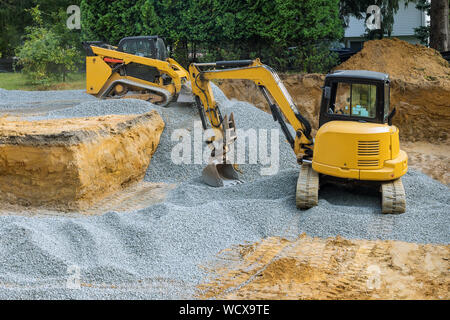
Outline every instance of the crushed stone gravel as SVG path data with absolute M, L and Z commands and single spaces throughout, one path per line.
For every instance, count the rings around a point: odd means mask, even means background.
M 415 170 L 410 170 L 403 179 L 407 195 L 407 213 L 400 215 L 381 215 L 379 194 L 372 190 L 350 189 L 340 186 L 327 185 L 320 192 L 319 206 L 306 211 L 297 210 L 295 204 L 295 188 L 298 172 L 294 154 L 280 132 L 280 172 L 271 176 L 262 176 L 260 170 L 261 164 L 241 165 L 243 184 L 224 188 L 212 188 L 201 183 L 200 176 L 203 164 L 173 164 L 170 156 L 172 149 L 179 141 L 172 141 L 171 136 L 176 129 L 192 128 L 194 122 L 199 120 L 197 111 L 193 106 L 172 104 L 167 108 L 158 107 L 144 101 L 128 100 L 87 101 L 70 108 L 51 111 L 44 118 L 81 117 L 108 114 L 142 113 L 152 109 L 158 110 L 167 124 L 160 143 L 145 176 L 146 181 L 178 183 L 177 187 L 170 192 L 164 202 L 133 212 L 110 212 L 97 216 L 67 217 L 62 216 L 50 217 L 0 216 L 0 299 L 178 299 L 193 298 L 195 287 L 205 276 L 199 266 L 215 256 L 218 252 L 235 244 L 258 241 L 262 238 L 272 236 L 295 238 L 303 232 L 315 237 L 327 237 L 339 235 L 345 238 L 362 239 L 387 239 L 421 243 L 433 243 L 448 244 L 450 240 L 450 193 L 448 187 Z M 271 116 L 247 103 L 228 100 L 218 89 L 214 89 L 223 114 L 234 111 L 238 129 L 278 129 Z M 69 285 L 79 272 L 80 289 L 71 289 Z M 0 97 L 11 95 L 0 89 Z M 63 97 L 71 93 L 58 92 Z

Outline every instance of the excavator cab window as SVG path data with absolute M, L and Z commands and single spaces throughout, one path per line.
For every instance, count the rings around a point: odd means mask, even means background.
M 376 114 L 376 101 L 377 89 L 375 85 L 369 84 L 364 84 L 340 82 L 336 82 L 332 84 L 332 93 L 334 93 L 335 98 L 334 103 L 331 103 L 327 113 L 332 114 L 337 114 L 351 117 L 374 118 Z
M 389 77 L 387 74 L 363 70 L 339 70 L 329 74 L 325 78 L 319 120 L 319 127 L 332 120 L 349 121 L 369 122 L 376 123 L 388 123 L 390 114 L 389 97 Z

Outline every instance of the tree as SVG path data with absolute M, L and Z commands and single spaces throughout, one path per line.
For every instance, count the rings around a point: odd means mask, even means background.
M 0 52 L 6 57 L 13 56 L 16 47 L 20 45 L 23 39 L 22 38 L 26 27 L 32 23 L 31 15 L 26 10 L 38 5 L 43 15 L 43 19 L 46 24 L 55 26 L 58 24 L 65 26 L 65 21 L 67 18 L 66 10 L 69 5 L 79 5 L 80 0 L 0 0 Z M 65 20 L 60 20 L 59 16 L 54 13 L 63 12 L 66 16 Z
M 414 28 L 414 33 L 416 38 L 419 39 L 420 43 L 428 47 L 429 45 L 430 31 L 430 27 L 431 26 L 428 25 L 424 26 L 420 26 L 416 28 Z M 425 13 L 429 16 L 430 14 L 430 5 L 429 1 L 425 0 L 417 0 L 416 7 L 419 10 Z
M 450 50 L 450 40 L 449 17 L 449 0 L 431 0 L 430 13 L 430 47 L 431 47 L 439 51 L 446 51 Z
M 32 0 L 0 0 L 0 54 L 4 57 L 8 57 L 13 56 L 16 46 L 20 44 L 21 38 L 27 24 L 31 23 L 31 18 L 25 11 L 26 8 L 32 8 Z
M 22 46 L 18 47 L 16 54 L 19 59 L 18 63 L 23 66 L 23 72 L 29 76 L 34 84 L 48 85 L 51 81 L 56 80 L 61 76 L 64 82 L 67 71 L 75 71 L 77 58 L 79 54 L 76 48 L 64 46 L 60 36 L 52 30 L 44 25 L 41 12 L 38 5 L 34 8 L 27 10 L 32 15 L 33 25 L 25 28 L 26 34 L 24 37 L 24 42 Z
M 143 29 L 138 30 L 138 21 L 141 13 L 140 8 L 143 1 L 116 0 L 111 2 L 102 0 L 82 0 L 80 5 L 82 14 L 82 20 L 81 18 L 83 33 L 82 38 L 85 40 L 101 40 L 109 42 L 116 45 L 120 39 L 127 36 L 136 35 Z
M 339 0 L 306 0 L 302 1 L 292 0 L 120 0 L 105 4 L 103 0 L 81 0 L 83 40 L 102 40 L 115 45 L 121 38 L 127 36 L 156 34 L 165 38 L 167 43 L 172 47 L 172 56 L 185 67 L 192 61 L 204 60 L 262 58 L 265 63 L 284 70 L 289 66 L 288 58 L 292 60 L 291 66 L 305 70 L 318 70 L 331 62 L 327 43 L 341 38 L 344 33 L 339 18 Z M 289 55 L 289 47 L 299 48 L 294 55 Z
M 318 0 L 300 1 L 292 0 L 288 1 L 282 0 L 275 0 L 276 6 L 275 8 L 278 13 L 277 17 L 270 25 L 270 36 L 275 48 L 279 47 L 284 49 L 282 52 L 278 52 L 276 57 L 281 57 L 284 61 L 278 61 L 278 64 L 285 68 L 287 49 L 291 47 L 295 47 L 295 53 L 297 58 L 294 62 L 295 69 L 299 69 L 306 72 L 320 72 L 327 71 L 336 61 L 336 57 L 330 55 L 329 47 L 332 41 L 339 40 L 343 37 L 343 29 L 341 21 L 339 18 L 339 4 L 338 0 L 332 0 L 326 1 Z

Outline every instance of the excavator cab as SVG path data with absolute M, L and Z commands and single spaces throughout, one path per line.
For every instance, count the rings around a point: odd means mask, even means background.
M 354 121 L 384 124 L 390 122 L 396 110 L 390 111 L 390 83 L 388 74 L 363 70 L 342 70 L 327 75 L 325 79 L 325 84 L 323 90 L 319 121 L 319 127 L 330 121 Z
M 342 70 L 327 75 L 323 89 L 319 120 L 319 127 L 315 139 L 313 160 L 310 167 L 315 174 L 320 174 L 325 178 L 331 178 L 343 181 L 362 181 L 366 183 L 378 185 L 382 193 L 382 212 L 387 213 L 400 213 L 405 211 L 405 193 L 400 178 L 407 172 L 407 154 L 400 149 L 399 134 L 398 128 L 392 125 L 392 119 L 395 114 L 395 108 L 390 112 L 390 83 L 388 74 L 363 70 Z M 317 182 L 316 186 L 312 192 L 317 201 Z M 301 203 L 299 207 L 309 207 Z

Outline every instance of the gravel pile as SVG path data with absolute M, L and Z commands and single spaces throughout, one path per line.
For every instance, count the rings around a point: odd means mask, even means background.
M 87 93 L 83 90 L 48 91 L 32 91 L 10 90 L 0 89 L 0 111 L 19 109 L 36 109 L 48 107 L 56 108 L 73 106 L 81 102 L 90 100 L 94 101 L 97 99 Z
M 450 243 L 449 231 L 450 193 L 447 187 L 419 172 L 410 170 L 403 180 L 407 194 L 407 212 L 402 215 L 384 215 L 380 213 L 379 195 L 371 191 L 346 189 L 342 187 L 328 186 L 322 188 L 318 207 L 305 211 L 298 211 L 295 206 L 295 187 L 298 171 L 291 148 L 280 135 L 280 172 L 272 176 L 261 176 L 258 165 L 242 165 L 244 184 L 223 188 L 211 188 L 201 183 L 199 178 L 202 165 L 175 165 L 170 160 L 171 147 L 178 143 L 170 140 L 173 131 L 178 128 L 190 128 L 198 118 L 195 108 L 181 105 L 160 108 L 143 101 L 124 100 L 87 102 L 72 108 L 50 112 L 47 118 L 76 117 L 104 114 L 140 113 L 156 108 L 165 120 L 166 128 L 144 179 L 148 181 L 179 182 L 178 186 L 170 192 L 165 202 L 134 212 L 110 212 L 104 215 L 77 218 L 61 217 L 30 218 L 21 216 L 0 216 L 0 299 L 28 298 L 37 299 L 96 299 L 119 298 L 175 299 L 190 298 L 195 292 L 195 285 L 202 281 L 204 275 L 198 266 L 203 265 L 221 250 L 236 244 L 256 241 L 268 236 L 279 236 L 293 238 L 304 232 L 311 236 L 326 237 L 339 235 L 346 238 L 367 239 L 388 239 L 422 243 Z M 238 128 L 278 128 L 271 116 L 245 103 L 228 101 L 217 91 L 223 114 L 234 111 Z M 80 274 L 81 289 L 68 289 L 65 284 L 78 269 Z

